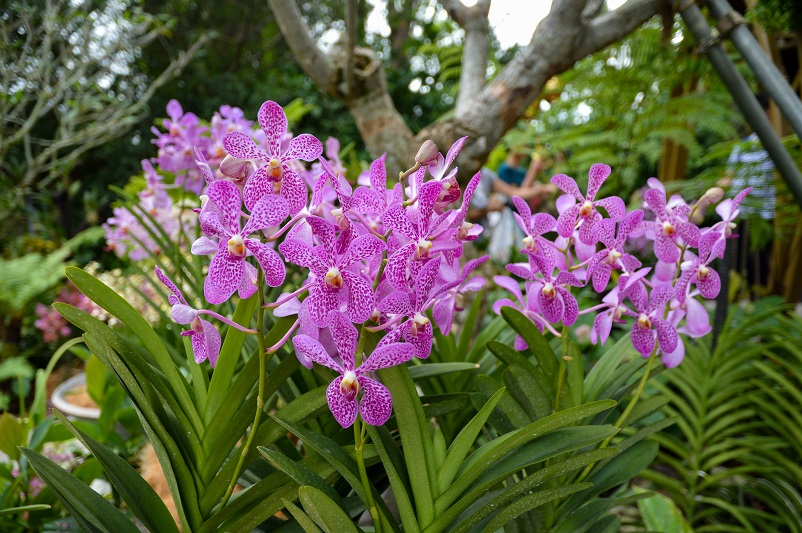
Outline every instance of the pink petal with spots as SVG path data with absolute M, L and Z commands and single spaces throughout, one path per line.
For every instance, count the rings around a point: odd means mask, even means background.
M 606 248 L 611 249 L 616 246 L 615 231 L 615 221 L 612 219 L 603 219 L 593 226 L 593 231 L 595 239 L 601 242 L 605 245 Z
M 321 365 L 341 373 L 345 373 L 343 367 L 332 359 L 320 342 L 304 334 L 299 334 L 294 337 L 292 342 L 296 351 L 301 353 L 309 359 Z
M 711 231 L 707 233 L 700 238 L 698 247 L 699 249 L 699 257 L 701 261 L 706 263 L 710 257 L 714 247 L 719 241 L 725 239 L 721 233 Z
M 654 245 L 654 250 L 655 254 L 660 261 L 667 263 L 676 263 L 679 258 L 680 251 L 675 242 L 672 238 L 664 234 L 661 227 L 657 226 L 656 229 L 656 237 Z
M 576 287 L 582 287 L 584 284 L 573 274 L 569 272 L 565 271 L 560 271 L 557 276 L 555 280 L 555 285 L 568 285 Z
M 226 151 L 231 155 L 239 159 L 250 160 L 268 160 L 269 156 L 263 150 L 259 148 L 250 136 L 240 131 L 234 131 L 226 134 L 223 140 L 223 145 Z
M 570 327 L 577 321 L 579 310 L 578 303 L 575 297 L 565 289 L 561 287 L 557 287 L 556 289 L 562 298 L 564 306 L 564 310 L 562 319 L 565 326 Z
M 280 148 L 281 142 L 287 130 L 287 117 L 282 107 L 274 101 L 266 101 L 261 106 L 258 113 L 258 120 L 263 131 L 266 137 L 270 157 L 278 158 L 280 155 Z
M 340 263 L 341 267 L 345 268 L 357 262 L 369 260 L 372 256 L 380 254 L 386 249 L 386 243 L 374 235 L 370 234 L 366 234 L 355 238 L 348 247 L 347 251 Z
M 598 293 L 602 293 L 606 288 L 609 282 L 612 269 L 610 265 L 602 262 L 592 273 L 593 287 Z
M 207 190 L 207 194 L 209 198 L 219 210 L 222 216 L 222 220 L 224 227 L 232 233 L 237 233 L 239 230 L 239 223 L 242 200 L 239 188 L 231 182 L 224 180 L 218 180 L 210 185 Z
M 594 320 L 594 324 L 591 337 L 593 344 L 599 343 L 603 346 L 608 338 L 612 328 L 612 313 L 606 312 L 597 315 Z
M 344 314 L 338 311 L 331 311 L 329 319 L 329 329 L 340 356 L 343 362 L 343 368 L 347 371 L 354 371 L 354 358 L 357 348 L 359 333 L 352 323 L 346 318 Z
M 378 308 L 382 313 L 393 314 L 400 314 L 405 316 L 412 317 L 415 313 L 411 296 L 408 292 L 398 291 L 392 293 L 387 296 L 379 303 Z
M 509 264 L 505 266 L 506 270 L 514 275 L 522 278 L 528 280 L 532 280 L 537 279 L 536 273 L 532 271 L 529 267 L 518 264 Z
M 665 305 L 675 297 L 675 290 L 669 283 L 654 286 L 649 297 L 650 300 L 648 310 L 650 312 L 656 310 L 662 310 Z
M 624 253 L 621 259 L 625 269 L 628 272 L 633 272 L 640 268 L 642 264 L 639 260 L 630 254 Z
M 530 267 L 535 266 L 543 274 L 546 279 L 551 280 L 555 265 L 554 261 L 543 255 L 534 254 L 530 252 L 526 252 L 530 259 Z
M 285 270 L 283 261 L 276 251 L 271 248 L 266 244 L 253 239 L 246 239 L 245 244 L 246 248 L 251 251 L 259 263 L 265 275 L 265 281 L 269 287 L 277 287 L 283 284 L 285 277 Z
M 551 178 L 551 182 L 564 192 L 574 197 L 579 202 L 584 202 L 585 200 L 580 191 L 575 180 L 572 178 L 564 174 L 557 174 Z
M 465 190 L 462 204 L 457 212 L 451 227 L 460 227 L 465 220 L 469 208 L 474 194 L 479 185 L 482 178 L 481 172 L 477 172 L 469 182 Z
M 227 241 L 235 231 L 231 231 L 223 225 L 217 212 L 212 211 L 208 211 L 200 215 L 200 221 L 201 229 L 206 236 L 219 237 Z
M 628 236 L 637 230 L 643 218 L 644 214 L 643 210 L 635 210 L 628 214 L 620 224 L 618 232 L 618 237 L 616 243 L 620 244 L 624 242 Z
M 443 186 L 441 182 L 431 181 L 422 185 L 419 191 L 418 198 L 418 227 L 419 225 L 418 235 L 423 236 L 428 229 L 434 206 L 443 190 Z
M 381 347 L 376 349 L 367 360 L 363 362 L 356 372 L 360 377 L 369 372 L 374 372 L 379 369 L 387 368 L 405 363 L 415 357 L 417 352 L 414 345 L 407 343 L 398 343 Z
M 266 172 L 266 167 L 262 167 L 253 174 L 247 181 L 243 190 L 243 197 L 246 208 L 251 212 L 255 206 L 264 196 L 273 194 L 273 182 L 268 179 Z
M 400 341 L 402 334 L 402 327 L 394 327 L 388 331 L 386 335 L 381 339 L 377 345 L 376 350 L 382 347 L 391 345 Z
M 357 209 L 363 212 L 372 213 L 378 213 L 383 212 L 386 206 L 384 198 L 377 192 L 363 187 L 359 187 L 354 192 L 353 198 Z
M 287 316 L 298 315 L 300 311 L 301 305 L 300 301 L 296 296 L 290 300 L 274 308 L 273 311 L 274 316 L 279 317 L 283 317 Z M 277 300 L 277 301 L 285 297 L 288 293 L 282 293 Z
M 523 231 L 528 234 L 531 232 L 531 223 L 532 215 L 531 211 L 527 202 L 517 196 L 512 196 L 513 203 L 524 223 Z
M 324 275 L 327 269 L 312 253 L 312 247 L 302 241 L 295 239 L 287 239 L 278 246 L 279 250 L 284 256 L 286 260 L 299 266 L 312 268 L 316 276 Z
M 270 228 L 276 226 L 286 218 L 288 214 L 288 205 L 286 200 L 280 196 L 272 195 L 266 195 L 252 208 L 250 217 L 242 231 L 241 235 L 246 236 L 259 230 Z
M 335 238 L 336 227 L 332 224 L 324 219 L 316 216 L 310 216 L 306 218 L 306 222 L 311 226 L 313 232 L 320 240 L 323 245 L 329 248 L 332 246 Z
M 429 295 L 437 277 L 441 261 L 440 257 L 428 261 L 421 270 L 416 280 L 416 309 L 420 311 L 428 299 Z
M 677 267 L 676 263 L 667 263 L 659 260 L 655 266 L 655 281 L 660 282 L 670 282 L 674 279 L 676 272 Z
M 338 309 L 340 305 L 338 292 L 329 290 L 324 286 L 322 280 L 319 285 L 315 285 L 310 288 L 309 295 L 307 299 L 309 316 L 313 324 L 321 328 L 328 326 L 329 314 L 332 310 Z
M 536 236 L 542 235 L 555 229 L 557 222 L 553 216 L 547 213 L 537 213 L 531 220 L 531 224 L 532 234 Z
M 371 188 L 376 192 L 382 195 L 384 195 L 387 188 L 386 186 L 387 180 L 385 163 L 386 159 L 386 152 L 382 156 L 375 160 L 371 163 L 369 172 Z
M 306 206 L 308 195 L 308 190 L 306 185 L 295 171 L 284 165 L 284 174 L 281 184 L 280 195 L 286 199 L 289 205 L 289 214 L 294 215 Z
M 597 241 L 594 230 L 596 224 L 601 221 L 602 217 L 599 213 L 594 213 L 588 218 L 580 218 L 581 222 L 578 233 L 580 242 L 586 245 L 595 245 Z
M 204 285 L 204 295 L 211 304 L 219 304 L 227 300 L 237 290 L 241 283 L 244 272 L 244 268 L 242 264 L 243 259 L 239 258 L 232 258 L 226 248 L 226 244 L 222 243 L 219 251 L 213 258 L 210 264 L 208 273 Z
M 432 316 L 440 331 L 444 335 L 450 334 L 452 326 L 455 300 L 454 296 L 450 294 L 435 302 L 432 311 Z
M 358 414 L 358 405 L 356 395 L 352 394 L 348 395 L 343 393 L 340 388 L 343 376 L 338 376 L 327 388 L 326 395 L 329 407 L 336 421 L 344 428 L 352 426 L 356 419 Z
M 162 271 L 157 265 L 154 269 L 156 274 L 158 278 L 168 289 L 171 293 L 177 297 L 179 301 L 185 305 L 188 305 L 181 292 L 177 287 Z
M 564 213 L 564 211 L 572 206 L 576 205 L 577 201 L 572 195 L 568 194 L 563 194 L 558 197 L 555 203 L 557 208 L 558 214 Z
M 665 193 L 658 189 L 650 189 L 644 193 L 643 197 L 647 207 L 662 221 L 668 220 L 668 215 L 666 211 L 666 200 Z
M 732 211 L 737 210 L 741 203 L 745 198 L 751 191 L 753 189 L 750 187 L 748 187 L 736 195 L 732 201 Z
M 601 199 L 594 202 L 594 207 L 601 207 L 607 212 L 609 217 L 617 221 L 623 219 L 626 213 L 626 207 L 622 199 L 616 196 L 613 196 Z
M 417 334 L 412 334 L 411 329 L 412 321 L 407 321 L 403 326 L 404 338 L 407 342 L 415 346 L 416 350 L 416 356 L 420 359 L 425 359 L 429 357 L 431 352 L 433 335 L 433 329 L 431 323 L 428 323 L 422 327 L 418 325 Z
M 598 163 L 591 166 L 588 175 L 588 179 L 587 200 L 593 201 L 597 193 L 612 171 L 609 165 Z
M 193 331 L 191 335 L 191 341 L 195 362 L 199 364 L 208 359 L 208 348 L 204 331 L 200 333 Z
M 716 298 L 720 292 L 721 286 L 721 281 L 718 273 L 711 268 L 708 268 L 707 276 L 702 280 L 698 275 L 696 285 L 702 296 L 708 299 Z
M 631 339 L 633 346 L 642 356 L 647 357 L 649 356 L 654 348 L 655 338 L 652 329 L 648 328 L 642 328 L 635 324 L 634 325 L 631 334 Z
M 387 279 L 394 288 L 398 290 L 406 290 L 409 268 L 409 262 L 414 253 L 417 243 L 413 241 L 403 246 L 390 256 L 387 263 L 384 271 Z
M 557 323 L 563 318 L 564 306 L 563 301 L 558 292 L 552 297 L 548 297 L 544 295 L 542 290 L 537 290 L 537 301 L 540 308 L 541 312 L 546 320 L 552 323 Z
M 653 319 L 654 325 L 657 333 L 657 337 L 660 348 L 664 353 L 671 353 L 676 349 L 678 341 L 678 336 L 676 330 L 673 325 L 666 321 L 658 318 Z
M 222 342 L 220 334 L 214 326 L 209 322 L 201 318 L 201 323 L 203 331 L 203 336 L 205 339 L 206 351 L 206 355 L 213 369 L 215 367 L 218 360 Z
M 691 223 L 681 222 L 676 225 L 678 235 L 691 247 L 697 247 L 701 236 L 701 231 L 697 226 Z
M 417 232 L 406 213 L 404 209 L 401 205 L 394 205 L 382 214 L 381 221 L 385 228 L 395 231 L 411 239 L 417 239 Z
M 392 397 L 389 391 L 384 385 L 379 382 L 366 377 L 359 377 L 359 385 L 364 389 L 364 393 L 360 401 L 359 410 L 365 422 L 370 425 L 379 426 L 385 424 L 392 414 Z
M 257 269 L 247 261 L 242 261 L 244 272 L 241 283 L 237 290 L 238 296 L 242 299 L 248 299 L 257 291 Z
M 305 161 L 313 161 L 322 155 L 323 151 L 322 143 L 317 138 L 310 134 L 302 134 L 293 138 L 290 142 L 289 149 L 282 155 L 282 160 L 286 162 L 295 159 L 301 159 Z
M 360 324 L 370 318 L 376 306 L 375 297 L 374 293 L 370 284 L 363 276 L 344 270 L 341 274 L 346 285 L 347 283 L 349 291 L 347 311 L 348 317 L 353 323 Z
M 457 156 L 460 152 L 468 136 L 465 136 L 455 141 L 449 149 L 445 158 L 445 168 L 449 167 L 453 163 Z
M 645 312 L 648 306 L 648 292 L 641 281 L 637 281 L 627 285 L 624 296 L 630 299 L 639 312 Z
M 573 205 L 560 214 L 557 220 L 557 233 L 561 236 L 567 238 L 573 234 L 577 219 L 578 214 L 580 209 L 578 205 Z

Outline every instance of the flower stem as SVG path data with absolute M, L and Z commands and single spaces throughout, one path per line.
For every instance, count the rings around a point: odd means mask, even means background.
M 373 520 L 376 533 L 381 533 L 381 522 L 373 496 L 370 483 L 369 484 L 363 457 L 363 448 L 365 443 L 365 439 L 360 429 L 362 417 L 358 416 L 354 424 L 355 452 L 363 488 L 366 495 L 368 506 L 368 510 Z
M 562 339 L 562 349 L 560 361 L 558 382 L 553 411 L 555 412 L 559 411 L 561 396 L 565 380 L 566 372 L 566 365 L 567 359 L 566 359 L 568 347 L 568 331 L 567 327 L 563 326 Z
M 259 376 L 257 402 L 256 410 L 250 432 L 245 443 L 242 447 L 234 473 L 224 496 L 220 508 L 225 507 L 229 500 L 243 468 L 246 457 L 251 447 L 260 422 L 265 402 L 264 396 L 265 392 L 267 357 L 264 334 L 264 275 L 260 270 L 258 277 L 258 283 L 259 304 L 257 308 L 257 333 L 259 365 Z

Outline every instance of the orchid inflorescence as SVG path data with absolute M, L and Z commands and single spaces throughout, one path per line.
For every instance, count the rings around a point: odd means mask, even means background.
M 263 352 L 272 354 L 291 339 L 296 355 L 303 366 L 324 365 L 340 374 L 328 386 L 327 399 L 334 417 L 344 427 L 352 426 L 360 413 L 367 424 L 382 425 L 392 413 L 392 396 L 375 375 L 376 370 L 430 357 L 435 326 L 448 336 L 465 292 L 482 289 L 486 279 L 471 274 L 488 256 L 461 263 L 464 244 L 479 237 L 483 227 L 466 221 L 469 204 L 482 176 L 478 172 L 461 191 L 453 164 L 466 138 L 458 139 L 444 157 L 429 140 L 421 147 L 414 166 L 388 187 L 384 156 L 376 159 L 354 189 L 343 176 L 336 140 L 327 142 L 327 158 L 323 158 L 323 145 L 314 135 L 289 135 L 286 116 L 280 105 L 268 100 L 257 113 L 261 131 L 254 131 L 239 111 L 227 107 L 229 131 L 200 147 L 192 145 L 198 175 L 203 177 L 197 222 L 203 235 L 191 245 L 194 255 L 211 256 L 203 292 L 209 304 L 220 305 L 235 294 L 244 299 L 254 295 L 262 283 L 287 290 L 266 306 L 278 317 L 296 317 L 286 336 Z M 493 308 L 516 307 L 541 330 L 560 335 L 553 325 L 571 326 L 581 314 L 596 312 L 592 340 L 605 344 L 613 323 L 633 317 L 632 341 L 637 350 L 648 357 L 658 346 L 667 367 L 677 365 L 685 352 L 677 330 L 695 338 L 709 332 L 709 318 L 696 297 L 714 298 L 719 289 L 718 275 L 709 265 L 714 257 L 721 257 L 741 200 L 748 191 L 718 205 L 723 222 L 702 230 L 689 221 L 700 205 L 721 199 L 711 191 L 693 208 L 675 196 L 668 201 L 661 183 L 651 179 L 645 207 L 654 214 L 654 220 L 645 221 L 643 209 L 628 213 L 620 197 L 595 198 L 611 168 L 601 164 L 591 167 L 588 192 L 583 196 L 573 179 L 560 174 L 551 179 L 566 195 L 558 200 L 559 219 L 545 213 L 531 214 L 527 203 L 515 197 L 516 217 L 525 234 L 523 250 L 528 263 L 506 265 L 511 273 L 524 279 L 524 291 L 514 279 L 498 275 L 495 282 L 518 300 L 500 299 Z M 220 335 L 203 314 L 242 330 L 260 335 L 212 311 L 191 308 L 179 290 L 160 270 L 156 273 L 171 293 L 172 316 L 179 324 L 188 324 L 196 361 L 215 364 L 220 350 Z M 157 142 L 165 165 L 184 165 L 189 140 L 198 140 L 196 122 L 176 113 Z M 625 250 L 628 238 L 640 235 L 653 240 L 658 263 L 653 273 Z M 571 289 L 589 284 L 604 293 L 614 271 L 621 272 L 600 305 L 580 311 Z M 296 265 L 307 277 L 298 287 L 285 289 L 286 264 Z M 383 334 L 368 355 L 366 336 Z M 315 162 L 308 171 L 301 161 Z M 515 347 L 526 347 L 520 336 Z
M 259 136 L 245 127 L 234 129 L 221 138 L 225 154 L 213 161 L 206 157 L 208 150 L 195 150 L 196 164 L 205 182 L 198 219 L 203 235 L 192 244 L 192 254 L 211 256 L 203 293 L 209 304 L 222 304 L 236 292 L 241 299 L 252 297 L 262 279 L 270 287 L 284 287 L 286 263 L 296 265 L 309 274 L 305 282 L 264 307 L 273 308 L 277 317 L 296 316 L 285 338 L 266 350 L 271 354 L 291 339 L 298 359 L 309 369 L 315 361 L 340 373 L 326 393 L 333 415 L 344 428 L 353 424 L 360 412 L 365 423 L 381 425 L 389 418 L 393 407 L 390 392 L 375 376 L 375 371 L 406 362 L 413 357 L 428 358 L 432 349 L 433 327 L 427 314 L 431 309 L 435 325 L 448 335 L 465 291 L 481 289 L 485 279 L 469 275 L 486 257 L 460 264 L 464 242 L 476 239 L 483 228 L 465 221 L 468 207 L 481 175 L 477 174 L 467 187 L 461 205 L 452 207 L 462 195 L 452 165 L 465 139 L 458 140 L 446 156 L 431 153 L 428 162 L 388 189 L 383 156 L 373 162 L 361 185 L 353 189 L 341 173 L 342 165 L 336 157 L 337 145 L 329 142 L 328 160 L 322 157 L 323 144 L 310 134 L 288 136 L 286 115 L 280 105 L 268 100 L 258 112 Z M 191 308 L 178 288 L 160 270 L 157 274 L 171 292 L 172 317 L 191 328 L 183 334 L 191 337 L 196 362 L 208 359 L 214 367 L 220 350 L 220 335 L 202 315 L 212 316 L 242 330 L 253 332 L 211 311 Z M 363 335 L 383 333 L 372 353 L 366 355 Z M 182 131 L 176 126 L 158 139 L 164 147 L 180 144 L 167 138 Z M 320 161 L 308 172 L 299 161 Z M 183 119 L 177 116 L 170 122 L 181 125 Z
M 543 213 L 533 215 L 524 201 L 514 197 L 517 222 L 525 234 L 522 251 L 529 261 L 507 265 L 507 271 L 525 280 L 523 292 L 517 282 L 503 276 L 495 276 L 496 283 L 510 292 L 517 301 L 505 298 L 496 302 L 493 308 L 513 307 L 529 318 L 542 333 L 547 329 L 559 337 L 554 325 L 572 326 L 581 314 L 596 313 L 590 338 L 592 342 L 604 344 L 609 337 L 613 323 L 626 324 L 628 317 L 632 319 L 631 340 L 635 350 L 646 358 L 659 354 L 665 367 L 675 367 L 683 360 L 685 349 L 680 333 L 692 338 L 702 337 L 711 331 L 708 312 L 698 298 L 715 299 L 721 288 L 720 276 L 709 264 L 714 258 L 723 258 L 727 238 L 731 237 L 740 204 L 750 189 L 740 192 L 735 198 L 722 200 L 723 190 L 711 188 L 692 206 L 677 195 L 667 199 L 664 185 L 652 177 L 643 198 L 643 208 L 627 213 L 623 200 L 615 196 L 597 200 L 596 195 L 611 172 L 608 165 L 596 164 L 589 171 L 587 194 L 583 196 L 574 179 L 562 174 L 553 176 L 552 181 L 565 194 L 557 200 L 559 218 Z M 656 263 L 654 267 L 643 267 L 642 262 L 626 251 L 628 240 L 643 237 L 652 242 Z M 590 285 L 599 294 L 605 293 L 600 304 L 580 311 L 570 288 Z M 700 228 L 692 221 L 699 210 L 720 201 L 716 210 L 723 220 L 707 228 Z M 519 335 L 515 342 L 516 349 L 524 349 L 527 345 Z M 553 232 L 557 235 L 552 241 L 543 236 Z M 614 270 L 617 277 L 610 283 Z M 647 219 L 646 211 L 654 216 Z

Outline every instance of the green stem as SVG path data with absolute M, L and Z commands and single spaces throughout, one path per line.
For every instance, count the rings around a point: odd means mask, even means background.
M 363 449 L 365 442 L 365 436 L 360 428 L 361 424 L 361 418 L 359 415 L 354 424 L 355 452 L 363 488 L 366 495 L 368 506 L 368 510 L 373 520 L 376 533 L 381 533 L 381 520 L 373 496 L 371 486 L 369 482 L 363 457 Z
M 26 417 L 25 402 L 24 385 L 24 381 L 22 376 L 18 374 L 17 379 L 19 401 L 20 421 L 24 424 Z
M 554 412 L 559 411 L 561 396 L 565 380 L 566 370 L 566 359 L 568 348 L 568 328 L 563 325 L 562 338 L 562 349 L 560 361 L 558 383 L 554 406 Z
M 257 333 L 259 365 L 259 375 L 257 405 L 253 423 L 249 434 L 245 443 L 241 449 L 241 452 L 231 480 L 222 501 L 220 508 L 225 507 L 229 500 L 243 468 L 246 457 L 251 447 L 261 419 L 265 403 L 264 399 L 266 375 L 267 358 L 264 334 L 264 276 L 260 269 L 258 277 L 258 287 L 259 303 L 257 309 Z

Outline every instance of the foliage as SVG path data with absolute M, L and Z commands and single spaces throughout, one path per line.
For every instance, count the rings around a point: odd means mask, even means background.
M 802 28 L 802 8 L 799 3 L 792 0 L 761 0 L 747 12 L 747 19 L 756 21 L 761 25 L 766 32 L 773 34 L 791 33 Z
M 799 466 L 802 455 L 799 409 L 802 378 L 802 352 L 798 349 L 802 335 L 802 322 L 797 315 L 788 315 L 788 308 L 775 298 L 733 307 L 713 351 L 705 341 L 688 347 L 686 362 L 680 371 L 666 372 L 654 387 L 669 400 L 664 412 L 679 419 L 673 429 L 655 436 L 661 446 L 656 463 L 642 475 L 671 497 L 695 531 L 799 531 L 802 523 L 802 471 Z

